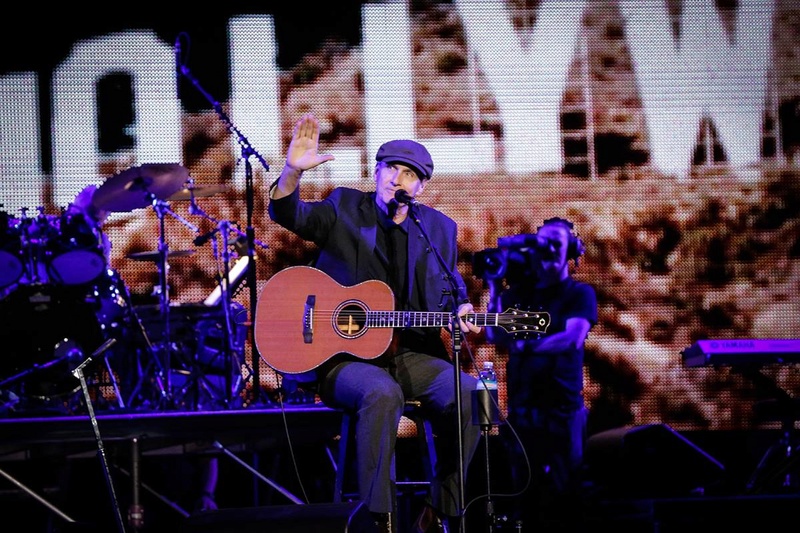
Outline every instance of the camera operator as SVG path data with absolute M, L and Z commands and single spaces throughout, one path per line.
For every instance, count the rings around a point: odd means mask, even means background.
M 500 433 L 509 457 L 514 492 L 518 493 L 510 513 L 511 523 L 521 519 L 523 524 L 546 528 L 554 525 L 569 526 L 581 513 L 572 507 L 578 503 L 586 428 L 587 411 L 583 396 L 584 378 L 583 373 L 584 343 L 590 330 L 597 322 L 597 298 L 593 286 L 572 278 L 570 260 L 576 264 L 585 251 L 583 243 L 573 232 L 573 223 L 563 218 L 549 218 L 533 233 L 499 239 L 497 244 L 509 246 L 509 253 L 497 257 L 491 252 L 482 259 L 491 269 L 479 269 L 490 291 L 489 312 L 502 312 L 511 307 L 549 313 L 551 320 L 546 332 L 537 338 L 517 338 L 500 328 L 486 328 L 487 340 L 509 355 L 507 364 L 508 406 L 507 424 L 500 427 Z

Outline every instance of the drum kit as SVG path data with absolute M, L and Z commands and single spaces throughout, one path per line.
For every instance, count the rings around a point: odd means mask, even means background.
M 197 233 L 200 229 L 170 209 L 169 202 L 191 200 L 190 213 L 202 215 L 218 224 L 218 233 L 223 237 L 227 275 L 227 232 L 240 231 L 228 222 L 212 220 L 195 205 L 195 198 L 218 194 L 226 190 L 224 186 L 196 187 L 186 168 L 178 164 L 143 164 L 112 175 L 93 191 L 90 204 L 76 210 L 73 203 L 59 215 L 46 215 L 41 208 L 32 216 L 26 208 L 17 219 L 0 210 L 0 337 L 5 353 L 0 362 L 0 414 L 36 409 L 71 414 L 84 409 L 79 380 L 71 372 L 103 345 L 102 364 L 93 365 L 94 401 L 110 408 L 198 408 L 199 389 L 205 391 L 205 400 L 228 405 L 240 384 L 246 330 L 232 318 L 244 314 L 231 299 L 226 283 L 218 282 L 227 297 L 219 307 L 191 306 L 191 313 L 169 303 L 167 259 L 192 255 L 194 250 L 169 251 L 165 236 L 165 216 L 170 215 Z M 159 270 L 158 304 L 156 312 L 133 305 L 128 288 L 107 260 L 107 238 L 100 228 L 99 214 L 130 211 L 152 206 L 159 218 L 159 240 L 157 250 L 127 254 L 130 260 L 154 262 Z M 223 392 L 207 377 L 209 357 L 231 361 L 226 364 Z M 189 332 L 175 325 L 189 320 Z M 176 372 L 182 376 L 174 387 L 171 382 Z M 173 338 L 173 328 L 181 338 Z

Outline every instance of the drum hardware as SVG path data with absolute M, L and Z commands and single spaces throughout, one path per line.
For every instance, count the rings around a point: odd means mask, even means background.
M 0 390 L 21 384 L 21 408 L 51 408 L 68 413 L 78 413 L 84 407 L 77 398 L 78 384 L 65 374 L 78 363 L 84 354 L 79 344 L 70 339 L 65 339 L 54 348 L 55 358 L 43 364 L 37 364 L 3 380 L 0 384 Z M 115 374 L 107 355 L 103 354 L 105 369 L 119 407 L 124 408 L 122 396 Z M 97 388 L 103 385 L 102 379 L 99 374 L 92 376 L 92 385 Z M 109 346 L 117 340 L 112 338 L 104 341 Z M 102 400 L 102 393 L 97 393 L 97 398 Z M 51 379 L 56 375 L 60 376 L 58 380 Z M 46 377 L 50 370 L 50 378 Z M 19 402 L 20 396 L 15 395 Z
M 118 296 L 123 300 L 129 311 L 131 320 L 135 325 L 133 334 L 135 338 L 128 338 L 130 351 L 139 354 L 135 347 L 140 344 L 139 339 L 144 345 L 144 349 L 148 357 L 144 367 L 142 367 L 141 362 L 137 360 L 135 366 L 136 381 L 132 388 L 126 405 L 140 407 L 143 401 L 137 402 L 137 398 L 139 398 L 146 381 L 150 382 L 151 373 L 150 368 L 154 365 L 156 371 L 151 382 L 155 383 L 157 390 L 159 406 L 169 405 L 170 396 L 163 378 L 168 371 L 163 365 L 162 359 L 157 354 L 158 349 L 152 341 L 132 300 L 129 289 L 123 285 L 123 290 L 118 292 Z
M 0 287 L 7 287 L 17 282 L 22 275 L 23 271 L 23 267 L 17 256 L 12 252 L 0 247 Z
M 163 355 L 167 361 L 155 361 L 159 374 L 158 380 L 160 388 L 168 394 L 170 390 L 169 373 L 164 371 L 170 368 L 169 359 L 171 352 L 169 329 L 169 310 L 168 259 L 170 252 L 166 240 L 165 217 L 170 215 L 196 233 L 198 228 L 170 209 L 166 199 L 179 192 L 190 179 L 188 170 L 180 164 L 167 163 L 165 164 L 145 164 L 127 169 L 107 179 L 95 192 L 92 198 L 92 204 L 95 209 L 111 212 L 118 211 L 131 211 L 135 209 L 151 206 L 158 217 L 159 223 L 158 262 L 159 280 L 161 312 L 165 330 L 165 342 L 162 350 L 157 350 L 148 342 L 148 349 L 152 358 L 157 360 L 159 355 Z
M 172 356 L 170 369 L 171 397 L 174 407 L 190 410 L 209 408 L 229 408 L 228 383 L 232 383 L 237 394 L 243 386 L 241 367 L 231 369 L 230 358 L 226 349 L 225 314 L 220 306 L 210 307 L 200 304 L 173 304 L 170 314 L 170 327 Z M 164 330 L 158 304 L 138 305 L 135 312 L 155 345 L 166 349 L 163 344 Z M 234 331 L 232 344 L 237 358 L 243 359 L 247 330 L 240 324 Z M 244 307 L 234 301 L 231 314 L 235 316 L 244 311 Z
M 49 281 L 48 264 L 51 251 L 47 249 L 47 244 L 58 237 L 59 229 L 57 217 L 44 214 L 43 207 L 38 207 L 39 214 L 33 217 L 28 217 L 28 208 L 21 208 L 22 217 L 18 220 L 18 227 L 22 260 L 24 271 L 20 279 L 22 283 L 28 283 L 32 284 L 45 283 Z
M 107 263 L 102 233 L 81 214 L 64 212 L 59 216 L 43 214 L 43 208 L 39 207 L 39 215 L 28 217 L 28 208 L 23 208 L 21 219 L 11 219 L 7 214 L 0 219 L 6 228 L 0 239 L 0 287 L 16 283 L 27 284 L 52 283 L 60 285 L 86 285 L 101 275 Z
M 0 382 L 0 389 L 18 382 L 24 378 L 31 375 L 54 367 L 64 362 L 76 359 L 82 357 L 83 353 L 74 341 L 66 340 L 56 347 L 56 351 L 63 353 L 57 358 L 43 364 L 36 364 L 18 373 L 7 378 Z M 67 392 L 75 392 L 73 390 Z
M 10 390 L 0 389 L 0 414 L 4 415 L 8 413 L 11 413 L 16 411 L 21 399 L 17 394 Z
M 85 346 L 101 344 L 103 336 L 92 302 L 86 296 L 84 288 L 41 284 L 19 285 L 0 302 L 0 321 L 4 326 L 0 330 L 0 342 L 4 347 L 4 356 L 1 362 L 0 375 L 11 376 L 4 383 L 14 385 L 14 392 L 22 398 L 34 400 L 43 406 L 49 403 L 60 405 L 76 391 L 76 383 L 69 377 L 65 367 L 75 355 Z
M 151 251 L 130 253 L 126 255 L 127 258 L 138 261 L 149 261 L 157 263 L 161 261 L 161 252 L 157 250 Z M 195 250 L 178 250 L 176 251 L 168 251 L 168 257 L 170 258 L 183 257 L 195 254 Z
M 178 192 L 189 178 L 188 169 L 178 164 L 168 163 L 166 164 L 145 164 L 122 171 L 108 178 L 95 192 L 92 198 L 92 206 L 96 209 L 109 212 L 127 212 L 152 205 L 154 198 L 163 200 Z
M 65 213 L 60 216 L 57 235 L 48 244 L 47 249 L 50 258 L 47 263 L 48 273 L 55 282 L 70 285 L 79 285 L 89 283 L 101 275 L 106 265 L 106 259 L 104 254 L 102 237 L 98 229 L 87 221 L 84 215 L 80 213 Z
M 165 341 L 164 346 L 167 348 L 163 351 L 166 357 L 166 363 L 160 366 L 170 368 L 169 358 L 172 352 L 170 342 L 169 323 L 170 300 L 169 293 L 168 274 L 169 268 L 167 260 L 170 254 L 168 246 L 165 236 L 165 215 L 168 214 L 182 223 L 191 230 L 197 233 L 199 229 L 169 208 L 166 202 L 158 200 L 154 200 L 152 204 L 159 220 L 159 243 L 158 250 L 160 254 L 157 264 L 159 273 L 160 289 L 159 297 L 161 308 L 161 312 L 165 328 Z M 171 392 L 170 377 L 168 372 L 165 377 L 166 389 Z
M 98 318 L 99 323 L 105 342 L 93 356 L 102 355 L 117 402 L 118 407 L 123 409 L 127 406 L 108 357 L 108 349 L 122 339 L 128 324 L 128 317 L 131 307 L 125 297 L 127 290 L 117 271 L 108 268 L 103 276 L 99 277 L 88 294 L 88 298 L 93 299 L 95 303 L 95 314 Z

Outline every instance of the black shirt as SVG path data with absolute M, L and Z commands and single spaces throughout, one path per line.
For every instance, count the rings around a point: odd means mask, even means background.
M 379 225 L 376 240 L 377 254 L 386 267 L 386 275 L 385 280 L 392 290 L 395 297 L 395 310 L 427 311 L 419 308 L 418 299 L 412 296 L 409 300 L 408 243 L 408 225 L 410 221 L 409 216 L 401 224 L 396 224 L 392 218 L 393 213 L 385 214 L 376 206 Z M 396 330 L 395 354 L 410 351 L 428 353 L 442 357 L 446 357 L 447 353 L 441 339 L 438 328 L 404 328 Z
M 584 348 L 557 354 L 541 355 L 532 350 L 536 341 L 517 344 L 505 334 L 499 334 L 510 349 L 507 367 L 509 404 L 515 407 L 559 407 L 576 408 L 582 406 Z M 535 288 L 522 283 L 507 290 L 502 296 L 503 309 L 510 307 L 549 312 L 552 322 L 544 335 L 565 331 L 566 320 L 572 317 L 583 317 L 593 326 L 597 323 L 597 305 L 596 294 L 592 286 L 570 277 L 547 288 Z
M 396 224 L 389 215 L 382 212 L 376 205 L 380 229 L 377 233 L 376 246 L 385 259 L 386 273 L 386 281 L 394 293 L 396 309 L 407 309 L 408 284 L 407 280 L 408 244 L 407 217 L 401 224 Z

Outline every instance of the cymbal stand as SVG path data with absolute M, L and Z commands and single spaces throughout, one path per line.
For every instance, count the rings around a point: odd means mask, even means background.
M 229 308 L 224 302 L 221 306 L 223 310 L 225 321 L 222 331 L 223 335 L 222 344 L 222 355 L 224 359 L 226 375 L 224 384 L 225 390 L 224 397 L 220 398 L 219 387 L 215 387 L 206 375 L 206 371 L 201 368 L 200 353 L 201 346 L 197 346 L 195 353 L 189 362 L 183 357 L 181 361 L 181 368 L 189 372 L 189 378 L 178 390 L 179 396 L 176 401 L 181 401 L 186 395 L 190 395 L 192 408 L 196 410 L 200 408 L 201 394 L 201 388 L 209 394 L 209 398 L 215 402 L 221 401 L 229 408 L 232 400 L 232 385 L 232 367 L 233 351 L 231 347 L 230 313 Z M 215 260 L 218 256 L 216 232 L 222 231 L 218 228 L 194 240 L 197 246 L 201 245 L 200 238 L 204 242 L 208 239 L 212 239 Z
M 197 233 L 200 229 L 170 209 L 168 203 L 151 195 L 151 203 L 159 221 L 159 241 L 158 245 L 159 259 L 158 267 L 159 273 L 159 298 L 161 317 L 163 321 L 163 339 L 162 343 L 166 360 L 158 364 L 167 390 L 171 392 L 170 363 L 172 347 L 171 342 L 169 314 L 170 310 L 168 276 L 169 265 L 167 260 L 169 252 L 169 248 L 166 240 L 165 217 L 166 213 L 182 223 L 193 232 Z
M 155 381 L 158 386 L 160 397 L 160 401 L 167 405 L 171 397 L 161 377 L 166 373 L 161 361 L 155 353 L 156 349 L 150 339 L 146 329 L 139 315 L 135 309 L 130 293 L 123 283 L 122 295 L 133 319 L 138 327 L 138 331 L 145 344 L 147 352 L 150 356 L 151 360 L 156 366 L 157 374 L 156 372 Z M 147 375 L 147 373 L 139 369 L 139 379 L 131 392 L 126 405 L 131 405 L 139 392 Z

